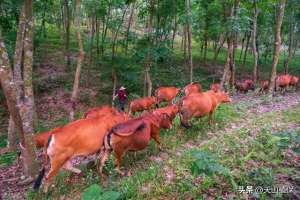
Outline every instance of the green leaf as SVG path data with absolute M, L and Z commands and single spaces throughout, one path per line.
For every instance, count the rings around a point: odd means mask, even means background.
M 108 192 L 104 192 L 101 197 L 101 198 L 98 199 L 105 200 L 115 200 L 119 199 L 120 195 L 120 193 L 115 191 L 106 191 Z
M 99 200 L 102 192 L 102 188 L 98 185 L 96 184 L 94 184 L 90 186 L 82 193 L 81 198 L 81 200 Z

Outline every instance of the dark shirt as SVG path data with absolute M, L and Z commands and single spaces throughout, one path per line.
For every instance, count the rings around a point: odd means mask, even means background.
M 120 102 L 125 102 L 126 100 L 126 94 L 124 90 L 119 90 L 118 93 L 118 97 Z

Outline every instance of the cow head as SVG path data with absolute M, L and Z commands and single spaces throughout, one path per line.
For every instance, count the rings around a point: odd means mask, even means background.
M 169 115 L 165 113 L 163 113 L 160 117 L 160 127 L 166 129 L 171 129 L 172 127 L 172 121 Z
M 226 103 L 231 102 L 231 99 L 228 94 L 223 91 L 221 92 L 217 92 L 216 94 L 217 98 L 220 103 Z

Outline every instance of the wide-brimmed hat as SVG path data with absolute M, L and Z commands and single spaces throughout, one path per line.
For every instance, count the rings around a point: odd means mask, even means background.
M 119 90 L 124 90 L 127 89 L 123 86 L 121 86 Z

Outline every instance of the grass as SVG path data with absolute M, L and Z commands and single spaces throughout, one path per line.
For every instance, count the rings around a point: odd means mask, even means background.
M 295 148 L 299 143 L 300 132 L 293 132 L 294 139 L 288 141 L 288 148 L 282 149 L 280 145 L 281 138 L 275 135 L 279 130 L 284 132 L 288 130 L 284 123 L 297 123 L 299 118 L 300 104 L 285 111 L 270 112 L 259 116 L 252 114 L 247 116 L 247 121 L 243 119 L 244 111 L 238 111 L 236 106 L 226 105 L 221 106 L 216 116 L 218 126 L 209 128 L 207 118 L 199 121 L 193 121 L 193 129 L 185 131 L 183 136 L 179 139 L 177 133 L 177 129 L 162 132 L 161 136 L 164 149 L 165 158 L 152 142 L 146 150 L 139 152 L 136 158 L 131 153 L 125 156 L 122 165 L 125 169 L 132 172 L 132 176 L 119 178 L 113 170 L 113 162 L 112 157 L 106 167 L 106 172 L 109 172 L 109 178 L 106 183 L 102 183 L 97 174 L 96 169 L 88 170 L 83 166 L 83 178 L 74 182 L 74 178 L 67 173 L 61 173 L 54 183 L 61 186 L 53 188 L 46 196 L 40 192 L 36 193 L 30 192 L 28 198 L 35 199 L 57 198 L 63 195 L 74 199 L 91 185 L 98 184 L 106 191 L 115 191 L 119 193 L 121 199 L 153 199 L 163 198 L 168 199 L 172 198 L 183 199 L 189 198 L 202 199 L 210 198 L 221 199 L 227 195 L 231 198 L 243 199 L 243 195 L 238 192 L 239 187 L 253 186 L 251 187 L 272 187 L 290 183 L 279 180 L 280 175 L 293 176 L 296 181 L 298 175 L 294 175 L 297 170 L 295 166 L 286 164 L 287 158 L 284 153 L 294 144 Z M 260 197 L 261 199 L 288 198 L 287 194 L 270 195 L 265 193 L 251 193 L 249 197 Z M 231 123 L 244 125 L 234 128 L 230 128 Z M 156 161 L 148 157 L 161 158 L 162 160 Z M 61 184 L 61 181 L 70 182 L 75 184 Z M 179 119 L 175 119 L 176 126 Z M 283 125 L 277 127 L 278 123 Z M 291 181 L 292 185 L 297 183 Z

